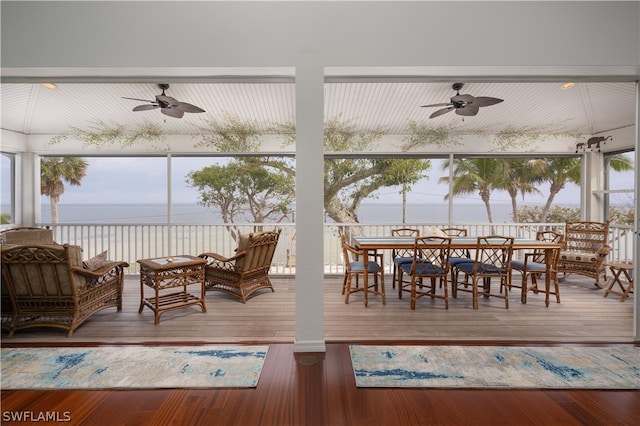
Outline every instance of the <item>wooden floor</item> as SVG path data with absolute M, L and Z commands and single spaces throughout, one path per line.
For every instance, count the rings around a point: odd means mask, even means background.
M 73 425 L 360 425 L 636 425 L 640 416 L 640 391 L 562 390 L 378 389 L 356 389 L 347 343 L 357 342 L 386 343 L 418 342 L 429 344 L 608 345 L 632 345 L 633 296 L 621 303 L 617 297 L 602 298 L 602 291 L 589 282 L 572 277 L 562 283 L 562 303 L 545 307 L 541 296 L 530 295 L 527 305 L 519 304 L 519 294 L 512 294 L 510 309 L 506 311 L 502 300 L 480 300 L 480 310 L 473 311 L 469 294 L 461 294 L 446 311 L 442 300 L 420 299 L 416 311 L 411 311 L 406 296 L 400 301 L 389 287 L 385 307 L 376 296 L 364 308 L 361 294 L 354 295 L 347 306 L 339 292 L 340 278 L 327 278 L 325 295 L 325 316 L 326 354 L 295 354 L 293 350 L 295 281 L 288 278 L 274 279 L 275 293 L 260 294 L 244 305 L 219 293 L 207 294 L 207 314 L 201 313 L 197 307 L 163 313 L 159 325 L 153 326 L 153 314 L 147 309 L 141 314 L 137 313 L 140 298 L 138 281 L 127 279 L 124 311 L 120 313 L 105 311 L 94 316 L 69 339 L 61 330 L 24 330 L 10 339 L 3 335 L 2 346 L 19 346 L 186 343 L 191 344 L 226 342 L 268 343 L 270 348 L 258 386 L 253 389 L 184 389 L 108 391 L 2 391 L 2 424 L 15 413 L 56 413 L 63 417 L 68 415 Z
M 593 285 L 593 281 L 572 275 L 561 283 L 561 304 L 553 302 L 545 308 L 543 295 L 529 293 L 527 305 L 520 304 L 520 289 L 514 289 L 510 296 L 510 308 L 506 310 L 502 299 L 480 300 L 479 310 L 472 310 L 470 293 L 461 293 L 457 299 L 451 299 L 448 311 L 442 300 L 426 298 L 418 300 L 416 310 L 410 311 L 408 293 L 400 300 L 388 282 L 386 305 L 382 305 L 380 296 L 370 296 L 369 307 L 364 307 L 362 293 L 353 294 L 348 305 L 340 293 L 341 277 L 330 277 L 325 280 L 324 325 L 326 342 L 353 342 L 365 340 L 404 341 L 542 341 L 571 343 L 596 342 L 631 342 L 633 338 L 633 295 L 623 302 L 613 295 L 603 299 L 604 290 Z M 263 291 L 244 304 L 220 292 L 209 292 L 206 296 L 207 313 L 202 314 L 199 306 L 164 312 L 155 326 L 152 311 L 146 307 L 139 315 L 140 285 L 136 276 L 126 279 L 123 312 L 108 309 L 93 316 L 78 329 L 70 339 L 65 332 L 52 329 L 18 331 L 10 340 L 4 334 L 2 343 L 72 343 L 221 342 L 268 342 L 293 343 L 295 335 L 295 280 L 291 278 L 273 278 L 275 292 Z

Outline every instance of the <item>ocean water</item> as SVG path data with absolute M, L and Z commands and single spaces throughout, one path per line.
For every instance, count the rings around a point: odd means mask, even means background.
M 59 222 L 63 224 L 78 223 L 167 223 L 168 215 L 166 206 L 162 204 L 70 204 L 60 203 L 58 207 L 59 215 Z M 193 224 L 223 223 L 222 218 L 216 209 L 206 208 L 196 204 L 177 204 L 172 207 L 171 218 L 172 223 Z M 401 204 L 370 203 L 363 203 L 359 212 L 359 223 L 403 223 L 403 208 Z M 406 223 L 448 223 L 448 204 L 433 205 L 427 204 L 406 204 Z M 454 206 L 453 222 L 477 223 L 488 222 L 486 210 L 483 204 L 459 204 Z M 511 204 L 491 204 L 495 223 L 511 222 Z M 42 223 L 50 222 L 50 208 L 49 204 L 42 204 Z M 326 222 L 332 221 L 327 217 Z

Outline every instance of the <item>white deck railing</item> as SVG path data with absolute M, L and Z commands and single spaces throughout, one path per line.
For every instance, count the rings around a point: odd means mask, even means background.
M 229 226 L 222 224 L 58 224 L 49 226 L 53 229 L 55 241 L 83 247 L 83 258 L 88 258 L 107 250 L 110 259 L 127 261 L 130 265 L 124 273 L 136 276 L 139 272 L 137 259 L 170 256 L 182 254 L 196 255 L 206 252 L 215 252 L 230 257 L 234 254 L 237 244 L 231 235 Z M 564 224 L 553 223 L 537 224 L 515 224 L 511 223 L 491 224 L 392 224 L 326 224 L 324 228 L 324 265 L 326 274 L 339 274 L 343 272 L 342 253 L 338 236 L 339 227 L 352 227 L 354 235 L 381 236 L 390 235 L 392 228 L 409 227 L 421 229 L 432 226 L 466 228 L 469 235 L 486 235 L 490 234 L 509 235 L 524 238 L 535 238 L 536 231 L 540 229 L 557 229 L 562 231 Z M 257 224 L 232 225 L 235 230 L 244 233 L 265 229 L 281 228 L 282 232 L 272 264 L 272 273 L 286 275 L 295 273 L 295 224 Z M 608 260 L 632 262 L 635 257 L 633 251 L 633 233 L 630 226 L 614 226 L 610 226 L 609 243 L 612 249 Z M 385 256 L 386 269 L 391 270 L 390 256 Z

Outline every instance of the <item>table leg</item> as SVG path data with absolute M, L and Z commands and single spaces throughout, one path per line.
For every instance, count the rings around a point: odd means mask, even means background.
M 368 249 L 364 248 L 363 249 L 363 266 L 364 274 L 363 281 L 364 289 L 363 287 L 364 297 L 364 304 L 366 308 L 368 305 L 368 257 L 369 257 L 368 253 Z
M 145 273 L 142 269 L 140 272 L 140 287 L 141 301 L 139 309 L 139 313 L 142 313 L 144 305 L 144 285 L 143 280 L 144 282 L 144 275 Z
M 551 273 L 553 265 L 552 261 L 554 257 L 554 250 L 558 250 L 553 248 L 546 248 L 545 251 L 545 262 L 546 266 L 545 279 L 545 306 L 548 307 L 549 305 L 550 293 Z
M 603 297 L 607 297 L 612 290 L 613 287 L 617 282 L 624 292 L 624 288 L 620 282 L 620 278 L 619 276 L 621 272 L 622 274 L 623 269 L 619 268 L 611 267 L 609 268 L 612 274 L 612 277 L 608 283 L 606 290 L 603 296 Z
M 624 274 L 629 284 L 627 288 L 624 292 L 621 298 L 621 301 L 624 301 L 632 290 L 634 285 L 634 280 L 629 273 L 625 268 L 624 273 Z
M 612 277 L 607 284 L 606 290 L 602 297 L 606 297 L 612 292 L 617 295 L 621 295 L 621 301 L 624 301 L 632 290 L 633 288 L 633 279 L 626 268 L 622 268 L 618 267 L 610 266 L 610 270 L 612 273 Z M 620 275 L 624 273 L 624 276 L 628 282 L 628 287 L 626 288 L 623 286 Z M 614 286 L 615 286 L 616 282 L 622 291 L 621 293 L 612 290 Z

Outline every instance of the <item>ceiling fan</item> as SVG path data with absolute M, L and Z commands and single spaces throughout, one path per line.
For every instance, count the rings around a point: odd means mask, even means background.
M 450 111 L 455 110 L 456 114 L 463 116 L 474 116 L 478 113 L 479 107 L 490 106 L 504 101 L 501 99 L 490 97 L 476 97 L 466 94 L 460 94 L 459 92 L 465 84 L 463 83 L 454 83 L 451 88 L 456 91 L 456 95 L 450 98 L 450 103 L 440 103 L 421 106 L 424 107 L 438 107 L 442 106 L 447 107 L 436 111 L 429 116 L 429 118 L 434 118 L 442 115 Z
M 138 101 L 147 102 L 150 104 L 141 105 L 134 107 L 132 111 L 141 111 L 159 108 L 163 114 L 177 118 L 182 118 L 185 112 L 192 113 L 201 113 L 206 111 L 190 103 L 181 102 L 170 96 L 166 96 L 165 91 L 169 88 L 169 84 L 158 84 L 158 87 L 162 90 L 162 94 L 155 96 L 156 101 L 135 98 L 123 97 L 123 99 L 137 100 Z

